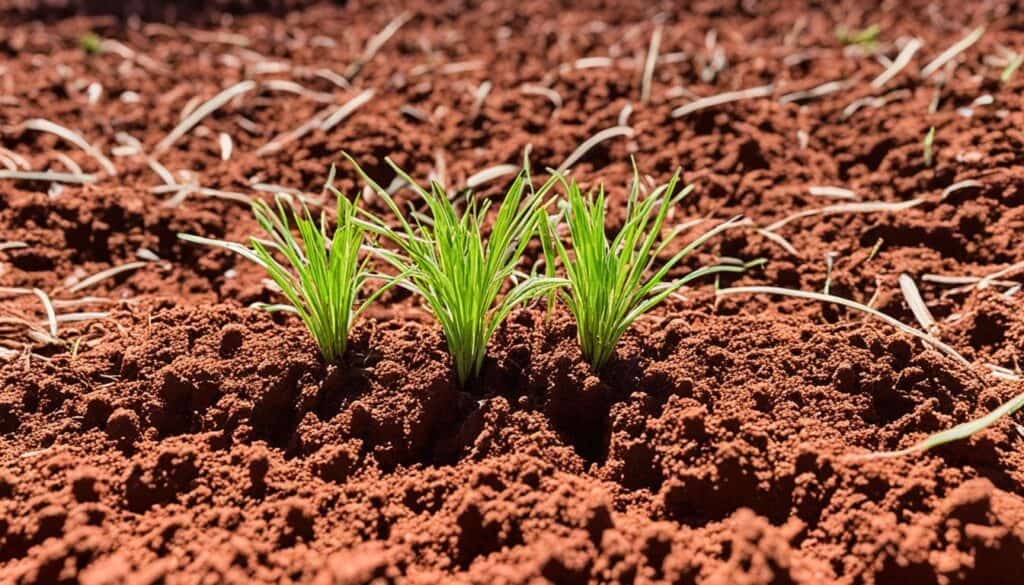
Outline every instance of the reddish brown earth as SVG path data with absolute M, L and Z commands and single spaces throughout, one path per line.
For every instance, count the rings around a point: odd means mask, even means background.
M 968 440 L 905 458 L 864 461 L 850 456 L 910 446 L 928 434 L 978 416 L 1024 390 L 1024 384 L 994 378 L 989 364 L 1019 372 L 1024 359 L 1024 301 L 1008 281 L 983 290 L 928 282 L 925 275 L 984 276 L 1024 261 L 1024 72 L 1002 84 L 1007 51 L 1024 47 L 1024 14 L 1011 2 L 796 3 L 704 1 L 683 8 L 615 2 L 556 9 L 547 2 L 309 5 L 280 16 L 280 2 L 247 3 L 254 11 L 178 15 L 176 24 L 104 16 L 74 17 L 74 3 L 7 2 L 0 18 L 0 143 L 37 170 L 68 171 L 61 152 L 100 180 L 85 188 L 0 179 L 0 287 L 42 289 L 59 313 L 104 312 L 106 317 L 60 324 L 59 342 L 40 342 L 46 317 L 38 296 L 2 289 L 0 316 L 0 583 L 660 583 L 757 584 L 1018 583 L 1024 567 L 1024 436 L 1005 420 Z M 616 122 L 628 104 L 633 136 L 602 143 L 572 168 L 589 185 L 605 180 L 620 218 L 630 156 L 656 181 L 680 167 L 696 191 L 674 213 L 673 222 L 744 214 L 757 226 L 837 202 L 808 194 L 810 185 L 850 188 L 864 201 L 926 200 L 904 212 L 807 216 L 779 229 L 797 255 L 750 227 L 731 229 L 690 259 L 690 267 L 726 256 L 768 263 L 730 282 L 821 290 L 827 280 L 826 254 L 835 254 L 830 290 L 916 324 L 896 282 L 900 272 L 913 276 L 938 321 L 937 334 L 974 364 L 969 370 L 880 322 L 830 306 L 761 297 L 715 297 L 706 281 L 631 329 L 607 369 L 595 376 L 580 357 L 569 315 L 533 307 L 515 313 L 494 340 L 482 380 L 464 391 L 455 386 L 440 331 L 415 299 L 393 294 L 357 327 L 345 364 L 325 366 L 300 323 L 246 307 L 276 298 L 256 268 L 226 253 L 181 244 L 179 231 L 241 241 L 257 228 L 244 204 L 194 193 L 175 208 L 144 155 L 119 149 L 118 132 L 133 136 L 171 172 L 190 171 L 202 187 L 257 196 L 258 181 L 318 194 L 329 166 L 348 150 L 385 186 L 393 179 L 381 160 L 388 154 L 419 178 L 434 173 L 456 188 L 482 168 L 519 161 L 527 144 L 536 173 L 561 163 L 582 141 Z M 188 110 L 242 79 L 295 81 L 313 93 L 300 95 L 262 85 L 218 110 L 162 154 L 153 150 Z M 872 53 L 838 43 L 836 27 L 862 28 L 880 25 L 877 53 L 893 59 L 911 35 L 925 43 L 906 68 L 880 91 L 869 84 L 886 67 Z M 372 87 L 376 96 L 330 132 L 316 130 L 265 157 L 255 152 L 270 139 Z M 78 131 L 113 160 L 119 174 L 110 177 L 81 149 L 21 125 L 32 117 L 48 119 Z M 344 89 L 314 72 L 344 73 L 369 40 L 406 7 L 410 18 Z M 676 119 L 669 113 L 693 97 L 775 83 L 773 97 L 732 103 Z M 919 69 L 980 23 L 988 25 L 985 36 L 932 78 L 920 79 Z M 641 70 L 656 22 L 665 27 L 649 103 L 640 102 Z M 796 103 L 779 103 L 783 95 L 840 79 L 842 90 Z M 129 49 L 86 54 L 78 39 L 90 30 Z M 148 262 L 84 288 L 74 287 L 90 275 L 140 260 Z M 554 89 L 563 105 L 522 91 L 523 83 Z M 925 165 L 921 139 L 935 126 L 934 166 Z M 888 102 L 842 114 L 852 101 L 887 94 Z M 571 64 L 585 57 L 611 57 L 611 66 L 577 69 Z M 352 169 L 340 165 L 338 186 L 355 192 Z M 219 133 L 233 137 L 231 160 L 220 160 Z M 486 80 L 493 88 L 475 112 L 475 92 Z M 942 198 L 944 188 L 969 179 L 978 182 Z M 718 52 L 725 67 L 701 77 Z M 90 104 L 90 83 L 103 87 Z M 499 195 L 499 180 L 481 191 Z

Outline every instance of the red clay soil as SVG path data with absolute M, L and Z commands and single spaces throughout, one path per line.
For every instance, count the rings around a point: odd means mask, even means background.
M 864 460 L 864 453 L 908 447 L 925 436 L 981 415 L 1024 390 L 1024 383 L 993 377 L 990 365 L 1019 373 L 1024 359 L 1024 296 L 1014 288 L 1023 270 L 1008 271 L 987 288 L 940 283 L 933 277 L 983 277 L 1024 262 L 1024 73 L 999 77 L 1024 41 L 1024 14 L 1011 2 L 796 3 L 696 2 L 685 8 L 616 2 L 557 8 L 547 2 L 312 5 L 289 12 L 204 13 L 174 24 L 106 16 L 72 17 L 74 4 L 54 11 L 23 1 L 0 13 L 0 169 L 69 171 L 69 163 L 99 178 L 87 187 L 0 179 L 0 444 L 0 583 L 603 583 L 798 584 L 1018 583 L 1024 571 L 1024 434 L 1008 419 L 967 440 L 904 458 Z M 633 134 L 601 143 L 572 167 L 588 186 L 605 181 L 619 222 L 633 154 L 644 174 L 662 182 L 678 167 L 696 191 L 673 212 L 673 223 L 707 218 L 693 233 L 740 212 L 752 221 L 711 241 L 686 267 L 730 257 L 767 263 L 720 286 L 761 284 L 832 293 L 864 302 L 916 327 L 896 280 L 902 272 L 914 278 L 937 321 L 935 333 L 974 365 L 969 369 L 879 321 L 826 305 L 757 296 L 714 297 L 712 282 L 702 282 L 630 329 L 608 367 L 595 375 L 581 358 L 570 316 L 535 306 L 514 313 L 494 338 L 482 378 L 465 390 L 456 385 L 440 331 L 416 298 L 391 293 L 356 329 L 344 364 L 326 365 L 297 320 L 248 308 L 252 302 L 279 300 L 256 268 L 228 253 L 180 243 L 179 231 L 243 242 L 257 228 L 245 204 L 196 191 L 177 203 L 147 159 L 206 189 L 262 197 L 258 182 L 318 195 L 329 166 L 348 150 L 386 187 L 394 178 L 382 162 L 388 154 L 417 177 L 434 176 L 456 189 L 481 169 L 520 161 L 528 144 L 535 173 L 558 166 L 589 136 L 624 123 Z M 922 201 L 899 212 L 806 215 L 777 228 L 783 243 L 756 229 L 803 211 L 848 202 L 809 194 L 813 185 L 849 188 L 860 201 Z M 257 148 L 369 88 L 374 97 L 330 131 L 315 130 L 262 157 Z M 221 90 L 249 78 L 261 84 L 213 113 L 163 153 L 155 147 L 185 115 Z M 82 149 L 23 124 L 40 117 L 74 129 L 110 157 L 119 172 L 111 177 Z M 773 94 L 672 118 L 672 110 L 697 98 L 773 83 Z M 926 80 L 920 68 L 980 24 L 988 25 L 981 39 Z M 879 90 L 872 83 L 912 36 L 924 43 L 905 69 Z M 642 71 L 654 29 L 663 29 L 649 102 L 641 101 Z M 874 47 L 843 46 L 836 28 L 863 29 L 873 23 L 882 30 Z M 368 40 L 407 9 L 407 18 L 376 55 L 358 67 Z M 61 316 L 57 341 L 49 341 L 44 306 L 31 288 L 43 290 Z M 89 31 L 121 43 L 88 55 L 78 40 Z M 339 165 L 338 185 L 350 194 L 360 190 L 349 167 Z M 835 81 L 832 93 L 795 100 L 787 95 Z M 922 139 L 934 126 L 933 165 L 926 164 Z M 231 136 L 232 156 L 222 161 L 219 134 Z M 504 178 L 479 189 L 486 196 L 501 194 Z M 97 282 L 85 279 L 108 269 L 122 270 Z

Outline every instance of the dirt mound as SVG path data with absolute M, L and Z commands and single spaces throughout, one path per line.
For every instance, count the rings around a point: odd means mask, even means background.
M 20 362 L 3 368 L 5 571 L 15 582 L 44 583 L 75 577 L 67 562 L 100 576 L 115 571 L 264 579 L 341 579 L 338 575 L 448 577 L 471 582 L 524 582 L 541 577 L 557 582 L 654 580 L 716 582 L 817 582 L 849 579 L 882 584 L 901 578 L 979 582 L 1009 575 L 1024 547 L 1021 458 L 1017 433 L 1003 425 L 966 443 L 945 447 L 924 458 L 856 463 L 846 457 L 869 450 L 898 448 L 1008 397 L 1012 387 L 996 394 L 943 357 L 869 325 L 812 326 L 795 319 L 764 320 L 703 315 L 649 320 L 632 333 L 603 376 L 592 376 L 574 344 L 572 322 L 562 315 L 546 326 L 543 312 L 520 311 L 499 334 L 499 347 L 472 393 L 456 389 L 437 330 L 413 323 L 369 323 L 360 327 L 344 367 L 323 366 L 299 324 L 243 309 L 159 309 L 83 356 L 58 356 L 27 377 Z

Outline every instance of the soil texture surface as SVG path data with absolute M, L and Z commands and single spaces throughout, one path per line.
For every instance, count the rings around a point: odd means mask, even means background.
M 966 440 L 898 458 L 870 458 L 985 414 L 1024 391 L 1024 67 L 1024 11 L 1010 1 L 792 2 L 482 2 L 185 2 L 172 11 L 100 2 L 1 2 L 0 22 L 0 584 L 368 583 L 817 585 L 1019 583 L 1024 572 L 1024 428 L 1010 416 Z M 695 191 L 669 213 L 690 239 L 733 215 L 747 218 L 691 255 L 679 271 L 718 261 L 765 261 L 740 275 L 699 281 L 630 328 L 607 367 L 597 374 L 582 360 L 571 315 L 535 304 L 515 311 L 493 338 L 481 378 L 460 389 L 439 327 L 419 299 L 394 288 L 358 322 L 343 364 L 326 364 L 298 319 L 249 307 L 282 300 L 258 267 L 228 252 L 184 243 L 179 232 L 242 242 L 259 231 L 246 201 L 284 191 L 316 203 L 332 163 L 342 192 L 356 195 L 364 188 L 340 154 L 347 151 L 405 206 L 418 202 L 383 162 L 388 155 L 415 177 L 498 200 L 527 149 L 536 177 L 563 164 L 586 186 L 604 185 L 621 223 L 634 157 L 645 186 L 665 182 L 677 168 Z M 970 367 L 880 320 L 830 304 L 761 295 L 716 296 L 715 287 L 762 285 L 829 293 L 864 303 L 913 327 L 921 327 L 899 281 L 912 279 L 934 319 L 929 332 L 956 350 Z M 26 178 L 23 173 L 47 171 L 95 180 L 86 184 Z M 51 123 L 72 130 L 89 148 L 53 133 Z M 176 132 L 225 91 L 228 99 Z M 704 97 L 743 97 L 700 109 Z M 383 213 L 384 202 L 369 195 L 362 204 Z

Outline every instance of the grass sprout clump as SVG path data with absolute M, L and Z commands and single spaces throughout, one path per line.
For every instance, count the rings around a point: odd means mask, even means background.
M 564 220 L 568 227 L 571 241 L 571 252 L 556 232 L 558 224 L 556 217 L 547 222 L 542 237 L 550 271 L 557 260 L 563 265 L 569 285 L 560 294 L 577 322 L 578 339 L 583 353 L 594 370 L 600 370 L 613 354 L 617 343 L 625 331 L 639 318 L 689 282 L 705 275 L 722 272 L 742 272 L 747 266 L 716 265 L 699 268 L 678 279 L 670 280 L 668 274 L 679 262 L 709 239 L 734 224 L 739 218 L 727 221 L 706 232 L 659 265 L 658 257 L 680 235 L 682 228 L 677 227 L 662 238 L 662 232 L 669 210 L 693 190 L 690 185 L 676 194 L 679 172 L 668 182 L 641 200 L 639 176 L 635 170 L 627 206 L 627 214 L 623 226 L 611 240 L 606 234 L 606 200 L 603 188 L 599 189 L 596 196 L 584 196 L 575 180 L 567 184 L 567 198 L 563 205 Z
M 235 252 L 263 267 L 286 298 L 288 304 L 260 305 L 267 310 L 283 310 L 296 313 L 308 329 L 328 362 L 338 362 L 346 351 L 350 330 L 355 320 L 367 306 L 396 282 L 394 278 L 377 276 L 368 269 L 369 255 L 361 255 L 366 232 L 356 220 L 356 204 L 334 190 L 337 200 L 337 226 L 329 239 L 326 218 L 323 213 L 316 220 L 304 203 L 301 212 L 295 210 L 279 195 L 273 208 L 261 200 L 252 204 L 253 213 L 268 239 L 250 238 L 251 248 L 232 242 L 226 242 L 180 233 L 179 238 L 190 242 L 214 246 Z M 384 284 L 360 303 L 358 297 L 369 279 L 384 278 Z M 298 236 L 293 234 L 293 223 Z
M 389 193 L 375 182 L 349 157 L 358 172 L 397 217 L 399 227 L 394 227 L 375 215 L 367 213 L 359 220 L 366 230 L 388 239 L 397 247 L 397 251 L 377 247 L 374 252 L 403 275 L 402 286 L 422 296 L 442 327 L 459 384 L 464 385 L 480 373 L 486 353 L 487 344 L 497 328 L 513 308 L 565 284 L 563 279 L 519 272 L 517 267 L 529 242 L 536 234 L 544 205 L 544 198 L 553 181 L 534 191 L 525 168 L 512 183 L 496 214 L 489 233 L 484 234 L 484 220 L 491 202 L 468 201 L 466 210 L 460 214 L 442 185 L 432 181 L 429 191 L 422 188 L 388 158 L 388 165 L 426 202 L 426 213 L 413 213 L 411 223 Z
M 102 50 L 102 38 L 93 32 L 89 32 L 82 35 L 79 39 L 79 46 L 84 52 L 90 55 L 94 55 L 99 54 Z

